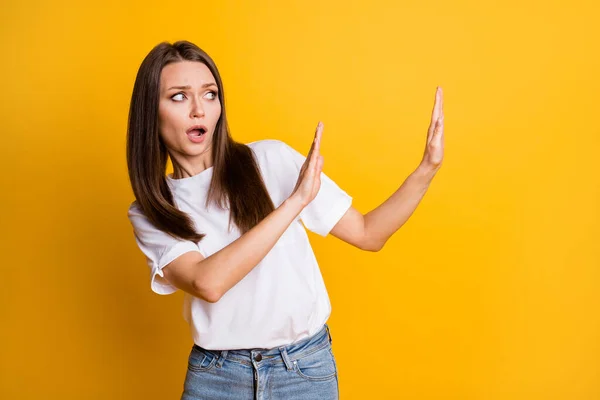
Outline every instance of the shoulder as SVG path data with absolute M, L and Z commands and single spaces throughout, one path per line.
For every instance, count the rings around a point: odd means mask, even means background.
M 164 239 L 171 240 L 171 235 L 157 227 L 146 215 L 137 201 L 133 201 L 129 206 L 127 215 L 131 225 L 136 233 L 137 237 L 144 236 L 148 241 L 149 238 L 160 239 L 160 243 L 164 243 Z
M 279 164 L 287 164 L 296 151 L 289 145 L 282 140 L 272 139 L 265 139 L 252 142 L 246 144 L 254 153 L 259 164 L 268 164 L 272 166 Z
M 134 228 L 147 227 L 152 225 L 144 213 L 136 199 L 130 205 L 127 212 L 127 216 Z
M 142 211 L 136 199 L 130 205 L 128 209 L 128 216 L 138 215 L 141 214 L 143 215 Z
M 260 140 L 245 144 L 252 149 L 257 155 L 282 151 L 285 148 L 290 146 L 281 140 L 275 139 L 266 139 Z

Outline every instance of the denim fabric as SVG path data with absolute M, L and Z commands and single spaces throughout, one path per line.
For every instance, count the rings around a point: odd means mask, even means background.
M 188 367 L 181 400 L 339 400 L 337 368 L 331 345 L 332 341 L 328 326 L 326 323 L 321 330 L 314 335 L 287 346 L 269 349 L 208 350 L 194 344 L 188 359 Z

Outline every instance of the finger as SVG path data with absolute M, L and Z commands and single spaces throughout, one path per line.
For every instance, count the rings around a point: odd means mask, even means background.
M 321 172 L 323 167 L 324 159 L 322 155 L 319 155 L 316 159 L 312 172 L 313 182 L 313 186 L 316 182 L 320 182 L 320 178 Z
M 311 157 L 314 151 L 314 149 L 317 143 L 318 139 L 319 132 L 322 128 L 322 124 L 323 123 L 319 122 L 315 131 L 315 133 L 311 147 L 308 154 L 306 158 L 310 160 Z
M 426 144 L 427 142 L 428 144 L 431 139 L 435 130 L 436 124 L 436 122 L 432 120 L 428 128 L 427 133 Z
M 428 138 L 427 143 L 428 144 L 435 138 L 443 127 L 443 124 L 441 119 L 439 119 L 435 121 L 435 124 L 431 133 L 432 134 L 428 134 Z
M 437 114 L 437 118 L 439 118 L 441 116 L 442 108 L 443 101 L 442 88 L 438 86 L 436 94 L 436 98 Z
M 431 121 L 427 133 L 427 137 L 426 142 L 429 143 L 434 133 L 438 118 L 441 114 L 441 106 L 442 102 L 441 93 L 441 87 L 438 86 L 436 90 L 434 106 L 432 112 Z
M 315 140 L 316 138 L 314 149 L 318 152 L 320 148 L 320 145 L 323 128 L 323 123 L 321 122 L 319 122 L 315 134 Z
M 429 143 L 431 140 L 435 132 L 436 128 L 438 124 L 438 119 L 432 119 L 428 128 L 427 133 L 426 143 Z
M 323 123 L 319 121 L 319 125 L 316 132 L 316 139 L 315 150 L 319 155 L 320 151 L 321 140 L 323 129 Z
M 323 156 L 321 155 L 319 155 L 317 162 L 317 164 L 315 174 L 315 179 L 319 179 L 323 168 L 324 160 Z
M 320 125 L 317 131 L 314 145 L 313 150 L 310 161 L 311 170 L 314 174 L 314 168 L 315 170 L 317 163 L 318 165 L 318 160 L 320 156 L 320 139 L 322 132 L 322 125 L 320 122 Z
M 440 125 L 433 139 L 433 140 L 435 147 L 442 148 L 443 148 L 444 132 L 443 125 Z
M 440 113 L 439 117 L 441 120 L 442 128 L 443 130 L 444 118 L 444 97 L 442 88 L 440 86 Z
M 320 153 L 320 143 L 322 134 L 323 126 L 322 122 L 319 122 L 316 133 L 315 134 L 315 139 L 311 155 L 313 157 L 318 157 Z
M 427 140 L 427 145 L 429 144 L 435 135 L 435 134 L 437 130 L 437 121 L 433 122 L 433 126 L 430 129 L 428 133 Z
M 444 131 L 444 126 L 443 115 L 439 120 L 439 124 L 438 129 L 436 133 L 436 139 L 438 142 L 443 139 Z
M 438 86 L 436 90 L 434 106 L 432 112 L 432 124 L 435 124 L 435 121 L 439 118 L 440 114 L 441 102 L 441 88 Z

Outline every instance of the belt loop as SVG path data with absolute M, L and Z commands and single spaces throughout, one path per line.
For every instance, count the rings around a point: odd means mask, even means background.
M 217 368 L 221 368 L 225 359 L 226 359 L 228 352 L 228 350 L 222 350 L 220 353 L 220 355 L 218 361 L 216 365 Z
M 292 364 L 289 359 L 285 345 L 281 347 L 279 347 L 283 360 L 287 368 L 287 370 L 292 370 L 293 368 Z
M 329 338 L 330 345 L 332 342 L 332 338 L 330 332 L 329 327 L 326 323 L 325 325 L 327 329 L 327 331 Z

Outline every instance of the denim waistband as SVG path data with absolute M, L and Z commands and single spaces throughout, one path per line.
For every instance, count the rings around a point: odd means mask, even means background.
M 267 363 L 277 363 L 281 362 L 285 363 L 288 369 L 293 369 L 293 362 L 298 359 L 309 354 L 331 345 L 332 341 L 328 325 L 326 323 L 317 333 L 312 336 L 291 344 L 267 349 L 256 348 L 252 349 L 218 350 L 208 350 L 194 344 L 193 347 L 200 350 L 214 354 L 217 358 L 216 368 L 220 368 L 226 359 L 258 367 L 262 364 Z

